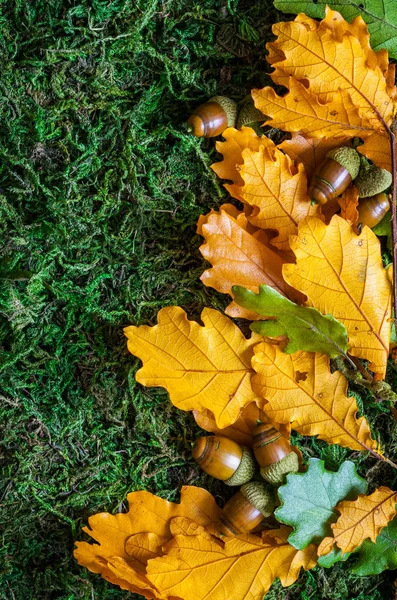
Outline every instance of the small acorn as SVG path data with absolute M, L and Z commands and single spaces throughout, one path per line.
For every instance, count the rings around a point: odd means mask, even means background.
M 260 124 L 263 124 L 266 119 L 265 115 L 261 111 L 255 107 L 253 100 L 250 97 L 242 106 L 238 114 L 236 128 L 239 129 L 244 126 L 248 126 L 255 130 L 257 134 L 262 134 L 263 132 L 260 127 Z
M 237 493 L 226 503 L 221 514 L 219 525 L 219 530 L 223 535 L 230 536 L 234 536 L 243 533 L 247 533 L 255 529 L 262 522 L 264 518 L 268 517 L 273 513 L 275 506 L 275 501 L 273 491 L 271 487 L 261 482 L 252 481 L 243 485 Z
M 237 113 L 237 104 L 230 98 L 223 96 L 215 96 L 195 109 L 187 121 L 187 131 L 198 137 L 204 137 L 209 138 L 219 136 L 228 127 L 233 127 L 236 125 Z
M 263 478 L 273 485 L 281 485 L 285 480 L 286 475 L 291 472 L 295 472 L 299 470 L 299 460 L 297 454 L 293 451 L 289 442 L 280 432 L 271 425 L 261 423 L 256 426 L 253 432 L 253 450 L 256 459 L 261 468 L 260 472 Z
M 386 194 L 382 192 L 366 198 L 360 199 L 357 208 L 359 217 L 358 220 L 358 225 L 362 227 L 362 226 L 366 225 L 371 228 L 375 227 L 383 218 L 390 209 L 390 203 Z
M 382 192 L 390 186 L 392 182 L 392 174 L 387 170 L 374 166 L 370 166 L 361 169 L 354 183 L 358 190 L 360 198 L 366 198 L 370 196 L 374 196 Z
M 254 459 L 251 452 L 248 448 L 241 446 L 232 440 L 228 438 L 220 436 L 208 436 L 198 438 L 193 446 L 192 455 L 200 467 L 211 476 L 221 480 L 227 485 L 232 486 L 237 486 L 247 482 L 253 477 L 256 467 Z
M 320 204 L 324 204 L 340 195 L 357 176 L 360 168 L 360 156 L 353 148 L 345 147 L 339 147 L 328 152 L 325 159 L 315 170 L 311 178 L 308 193 L 309 197 Z

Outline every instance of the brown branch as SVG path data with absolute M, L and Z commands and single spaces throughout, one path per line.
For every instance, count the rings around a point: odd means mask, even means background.
M 397 302 L 397 223 L 396 200 L 397 191 L 396 170 L 397 165 L 396 160 L 396 139 L 395 135 L 396 123 L 394 119 L 390 128 L 388 126 L 387 131 L 390 138 L 392 166 L 392 193 L 390 198 L 392 218 L 391 217 L 392 227 L 392 248 L 393 270 L 393 304 L 392 309 L 395 325 L 397 326 L 396 318 Z

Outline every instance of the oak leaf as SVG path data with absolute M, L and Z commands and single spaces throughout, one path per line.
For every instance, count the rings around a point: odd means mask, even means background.
M 325 469 L 324 461 L 317 459 L 309 459 L 308 470 L 303 473 L 292 473 L 287 476 L 287 483 L 278 488 L 278 495 L 282 505 L 275 512 L 276 519 L 294 528 L 293 532 L 289 535 L 288 540 L 296 549 L 303 549 L 311 543 L 318 544 L 325 536 L 331 532 L 332 522 L 337 519 L 334 508 L 342 499 L 355 499 L 360 494 L 367 492 L 367 481 L 357 474 L 355 464 L 350 461 L 344 461 L 337 472 L 332 472 Z M 328 554 L 332 548 L 323 554 Z
M 341 208 L 340 216 L 347 221 L 350 225 L 354 227 L 357 223 L 359 217 L 357 208 L 359 200 L 359 196 L 358 189 L 354 186 L 349 186 L 342 194 L 338 199 L 338 202 Z
M 375 234 L 366 226 L 358 237 L 347 222 L 335 215 L 328 226 L 318 219 L 310 218 L 300 223 L 298 235 L 291 238 L 290 245 L 296 257 L 296 264 L 283 265 L 283 276 L 290 285 L 307 295 L 309 304 L 324 314 L 331 313 L 335 318 L 346 326 L 349 338 L 349 350 L 352 355 L 370 361 L 370 368 L 374 371 L 377 378 L 384 378 L 389 348 L 391 305 L 391 285 L 386 271 L 383 267 L 379 241 Z
M 298 133 L 292 133 L 291 139 L 282 141 L 277 147 L 287 154 L 294 161 L 300 162 L 304 165 L 307 178 L 310 178 L 317 166 L 326 158 L 326 154 L 331 150 L 342 145 L 340 139 L 331 137 L 307 138 Z
M 387 526 L 382 529 L 375 542 L 367 539 L 363 543 L 357 550 L 358 560 L 350 569 L 354 574 L 361 576 L 365 576 L 378 574 L 387 569 L 397 569 L 397 554 L 396 550 L 397 544 L 397 515 Z
M 218 291 L 232 296 L 232 285 L 239 284 L 253 291 L 257 291 L 260 284 L 268 284 L 281 293 L 298 302 L 302 302 L 306 297 L 296 291 L 284 281 L 282 274 L 282 267 L 286 260 L 262 241 L 254 232 L 250 232 L 249 225 L 244 215 L 238 215 L 236 219 L 222 208 L 219 213 L 214 212 L 209 214 L 205 220 L 200 221 L 200 229 L 206 241 L 200 248 L 203 257 L 211 263 L 212 268 L 205 271 L 200 278 L 204 284 L 214 288 Z M 244 309 L 232 302 L 226 309 L 226 313 L 234 317 L 241 317 L 253 320 L 259 317 L 255 314 Z
M 188 320 L 185 312 L 179 307 L 167 307 L 158 312 L 158 325 L 154 326 L 127 327 L 124 331 L 128 339 L 128 350 L 143 361 L 143 367 L 136 373 L 136 380 L 149 387 L 165 387 L 170 395 L 171 402 L 182 410 L 209 410 L 213 413 L 218 427 L 223 428 L 237 421 L 241 408 L 258 399 L 251 386 L 253 346 L 261 339 L 255 333 L 248 341 L 232 321 L 214 309 L 204 309 L 201 316 L 204 326 Z
M 313 545 L 302 551 L 294 549 L 287 541 L 290 529 L 283 526 L 279 529 L 264 533 L 262 538 L 252 535 L 241 535 L 237 537 L 225 539 L 224 543 L 207 535 L 205 531 L 197 531 L 197 535 L 176 535 L 164 548 L 164 556 L 148 561 L 148 579 L 166 594 L 184 598 L 220 600 L 261 600 L 277 576 L 283 586 L 287 587 L 297 580 L 301 568 L 308 570 L 316 565 L 316 551 Z
M 379 456 L 380 452 L 377 443 L 372 439 L 369 426 L 365 418 L 355 416 L 358 408 L 354 397 L 347 397 L 347 379 L 338 371 L 331 374 L 329 364 L 329 358 L 325 355 L 301 351 L 291 355 L 285 354 L 279 346 L 263 342 L 255 347 L 252 362 L 256 374 L 253 378 L 253 389 L 264 399 L 260 405 L 269 418 L 279 423 L 290 423 L 292 428 L 303 435 L 316 436 L 330 444 L 335 444 L 355 450 L 370 451 Z
M 318 555 L 328 554 L 335 544 L 344 552 L 351 552 L 358 548 L 364 541 L 369 538 L 374 542 L 382 529 L 393 519 L 397 512 L 396 504 L 397 500 L 397 493 L 384 486 L 382 486 L 369 496 L 360 495 L 356 500 L 350 501 L 346 500 L 335 506 L 335 510 L 341 513 L 337 521 L 331 525 L 333 532 L 333 537 L 325 537 L 318 548 Z
M 263 145 L 267 146 L 267 138 L 258 136 L 252 128 L 243 126 L 241 129 L 227 128 L 222 134 L 226 141 L 222 142 L 218 141 L 216 144 L 216 148 L 219 153 L 223 155 L 223 160 L 212 164 L 211 167 L 218 176 L 222 179 L 232 180 L 233 184 L 223 184 L 231 196 L 241 201 L 244 201 L 240 194 L 240 188 L 243 186 L 244 182 L 240 174 L 240 166 L 243 162 L 242 154 L 245 149 L 249 148 L 256 151 Z
M 181 504 L 174 504 L 145 491 L 133 492 L 128 495 L 129 512 L 113 515 L 106 513 L 97 514 L 89 518 L 89 526 L 82 529 L 98 543 L 77 542 L 74 555 L 78 562 L 93 572 L 101 574 L 108 581 L 134 593 L 138 593 L 150 599 L 163 597 L 160 593 L 146 577 L 146 564 L 149 558 L 161 553 L 162 544 L 171 538 L 170 522 L 172 518 L 180 516 L 188 517 L 204 527 L 210 526 L 218 521 L 220 512 L 211 494 L 202 488 L 183 486 L 181 493 Z
M 357 134 L 366 142 L 358 149 L 379 166 L 391 169 L 390 141 L 387 132 L 394 116 L 396 91 L 392 81 L 393 69 L 389 69 L 386 52 L 375 53 L 370 47 L 367 28 L 360 17 L 350 26 L 337 12 L 327 9 L 325 19 L 320 23 L 300 14 L 295 21 L 274 24 L 273 31 L 278 40 L 268 44 L 269 55 L 268 60 L 275 69 L 271 76 L 275 83 L 283 85 L 291 90 L 285 97 L 276 96 L 271 87 L 253 91 L 256 108 L 273 118 L 267 124 L 292 132 L 299 132 L 311 137 L 338 136 L 342 144 Z
M 240 172 L 245 184 L 241 189 L 241 198 L 255 209 L 248 217 L 249 221 L 255 225 L 264 229 L 274 229 L 279 234 L 270 241 L 278 249 L 289 250 L 289 237 L 296 232 L 298 223 L 308 216 L 321 216 L 319 206 L 310 204 L 307 195 L 307 181 L 305 171 L 302 164 L 295 165 L 293 161 L 274 145 L 270 139 L 266 138 L 267 142 L 256 151 L 246 148 L 243 153 L 243 162 Z

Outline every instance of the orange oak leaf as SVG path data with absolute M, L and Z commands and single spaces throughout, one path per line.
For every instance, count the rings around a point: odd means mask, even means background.
M 211 263 L 212 268 L 205 271 L 200 278 L 205 285 L 212 287 L 220 292 L 232 295 L 232 285 L 240 285 L 258 293 L 259 285 L 269 285 L 293 301 L 301 303 L 305 300 L 305 296 L 296 291 L 284 281 L 282 274 L 282 266 L 287 261 L 274 250 L 264 244 L 259 237 L 245 229 L 244 225 L 225 211 L 221 209 L 219 213 L 214 212 L 207 217 L 206 222 L 201 221 L 201 230 L 206 242 L 200 248 L 203 257 Z M 246 318 L 253 320 L 260 318 L 257 314 L 246 310 L 232 302 L 225 311 L 229 316 Z
M 170 521 L 175 517 L 186 517 L 205 527 L 209 527 L 218 521 L 220 510 L 211 494 L 203 489 L 184 485 L 181 492 L 181 504 L 174 504 L 145 491 L 133 492 L 128 495 L 129 512 L 112 515 L 107 513 L 96 514 L 89 518 L 89 526 L 82 529 L 98 543 L 77 542 L 74 555 L 78 562 L 93 572 L 101 574 L 105 579 L 129 591 L 141 594 L 149 599 L 164 597 L 146 577 L 146 565 L 148 560 L 162 553 L 161 548 L 162 544 L 171 538 Z
M 289 131 L 298 131 L 311 137 L 320 137 L 324 135 L 336 135 L 343 141 L 358 135 L 366 142 L 358 149 L 379 166 L 391 169 L 390 146 L 387 128 L 391 123 L 396 110 L 396 91 L 393 78 L 394 68 L 389 68 L 387 51 L 375 52 L 370 48 L 368 30 L 361 17 L 357 17 L 350 26 L 337 12 L 327 9 L 325 18 L 321 23 L 300 15 L 292 22 L 277 23 L 272 27 L 277 40 L 267 45 L 269 52 L 269 62 L 275 69 L 271 76 L 274 81 L 290 89 L 286 96 L 280 97 L 270 87 L 254 91 L 253 95 L 257 108 L 273 118 L 267 124 Z
M 272 229 L 277 231 L 278 235 L 270 241 L 273 245 L 282 250 L 289 250 L 289 237 L 296 232 L 297 224 L 304 218 L 310 215 L 320 215 L 320 208 L 316 205 L 312 206 L 308 200 L 307 193 L 307 181 L 304 168 L 302 164 L 295 165 L 293 161 L 274 145 L 270 139 L 264 138 L 268 140 L 256 152 L 248 148 L 243 152 L 243 163 L 240 173 L 244 181 L 244 185 L 241 189 L 241 196 L 246 203 L 254 207 L 252 214 L 248 216 L 250 222 L 263 229 Z
M 217 427 L 215 419 L 210 411 L 205 411 L 201 413 L 198 411 L 193 411 L 193 415 L 198 425 L 203 429 L 217 435 L 221 435 L 229 438 L 244 446 L 251 447 L 253 438 L 252 432 L 258 421 L 265 423 L 271 422 L 268 416 L 253 402 L 248 405 L 242 410 L 238 419 L 233 425 L 223 429 Z M 286 438 L 289 439 L 291 429 L 289 425 L 273 423 L 274 426 L 281 431 Z
M 185 312 L 179 307 L 167 307 L 158 312 L 158 325 L 154 326 L 127 327 L 124 331 L 128 339 L 128 350 L 143 361 L 143 367 L 136 373 L 136 380 L 149 387 L 165 387 L 170 395 L 171 402 L 181 410 L 210 410 L 214 415 L 218 426 L 223 429 L 236 421 L 242 408 L 257 399 L 250 382 L 252 373 L 251 360 L 254 345 L 262 338 L 254 333 L 248 341 L 239 329 L 230 319 L 213 309 L 204 309 L 201 316 L 204 326 L 188 320 Z
M 331 551 L 335 544 L 344 552 L 352 552 L 357 548 L 369 537 L 374 543 L 382 528 L 383 528 L 393 519 L 397 512 L 396 501 L 397 503 L 397 493 L 384 486 L 382 486 L 369 496 L 359 495 L 357 499 L 353 501 L 343 501 L 334 508 L 342 514 L 336 522 L 331 525 L 334 537 L 327 537 L 323 539 L 318 549 L 318 556 L 327 554 Z
M 255 347 L 252 362 L 256 374 L 253 378 L 253 388 L 264 399 L 260 405 L 269 418 L 279 423 L 290 423 L 292 428 L 303 435 L 316 436 L 330 444 L 335 444 L 355 450 L 370 451 L 380 456 L 378 445 L 371 437 L 369 425 L 364 417 L 356 418 L 357 406 L 355 397 L 347 397 L 347 379 L 338 371 L 331 374 L 328 357 L 320 354 L 300 351 L 290 355 L 283 352 L 279 346 L 263 342 Z
M 351 185 L 346 189 L 340 197 L 338 197 L 338 202 L 340 206 L 341 210 L 340 216 L 347 221 L 350 225 L 354 227 L 358 220 L 358 213 L 357 208 L 359 199 L 359 195 L 358 191 L 356 187 Z
M 331 150 L 342 145 L 340 139 L 324 137 L 316 138 L 307 138 L 297 133 L 293 133 L 290 140 L 285 140 L 277 146 L 288 155 L 292 160 L 300 162 L 304 165 L 307 178 L 310 178 L 316 167 L 326 158 L 326 154 Z
M 216 150 L 223 155 L 223 160 L 212 164 L 211 167 L 218 176 L 222 179 L 230 180 L 234 183 L 224 185 L 232 197 L 242 201 L 240 194 L 240 189 L 244 183 L 239 172 L 239 165 L 243 163 L 242 152 L 247 148 L 257 150 L 266 143 L 267 138 L 258 136 L 252 128 L 243 126 L 241 129 L 228 128 L 222 134 L 226 141 L 216 143 Z
M 287 264 L 283 266 L 283 276 L 289 284 L 307 295 L 309 304 L 324 314 L 331 314 L 346 326 L 349 339 L 349 350 L 352 355 L 369 361 L 377 379 L 385 377 L 389 345 L 391 306 L 391 286 L 387 273 L 382 264 L 379 240 L 373 232 L 366 226 L 358 237 L 350 225 L 336 214 L 327 227 L 320 219 L 309 218 L 299 224 L 299 234 L 291 238 L 290 243 L 297 260 L 296 264 Z
M 277 577 L 285 588 L 297 580 L 301 568 L 308 570 L 316 565 L 316 548 L 313 544 L 302 550 L 297 550 L 286 542 L 291 529 L 282 525 L 281 528 L 264 533 L 262 538 L 252 535 L 243 535 L 225 540 L 224 543 L 199 531 L 194 535 L 176 535 L 164 548 L 164 556 L 148 561 L 148 579 L 166 594 L 198 600 L 254 600 L 261 600 Z

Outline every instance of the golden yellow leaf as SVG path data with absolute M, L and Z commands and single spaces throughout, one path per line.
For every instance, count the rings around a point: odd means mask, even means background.
M 331 150 L 342 145 L 340 139 L 323 137 L 319 138 L 307 138 L 297 133 L 293 133 L 290 140 L 286 140 L 279 144 L 278 148 L 284 151 L 292 160 L 300 162 L 304 165 L 307 178 L 311 176 L 316 167 L 326 158 L 326 154 Z
M 239 171 L 239 165 L 243 163 L 242 154 L 245 148 L 249 148 L 253 150 L 257 150 L 266 143 L 267 138 L 258 136 L 252 128 L 243 126 L 241 129 L 228 128 L 222 134 L 226 141 L 216 143 L 216 149 L 224 157 L 222 161 L 212 164 L 211 167 L 218 176 L 222 179 L 230 180 L 234 183 L 224 185 L 232 197 L 241 200 L 240 189 L 244 182 L 241 177 Z
M 237 421 L 232 425 L 223 429 L 217 428 L 215 419 L 210 411 L 205 411 L 201 413 L 198 411 L 193 411 L 193 415 L 198 425 L 203 429 L 210 432 L 227 437 L 235 441 L 241 445 L 251 447 L 253 438 L 252 432 L 258 421 L 265 423 L 271 422 L 268 416 L 253 402 L 246 406 L 242 411 Z M 289 439 L 291 429 L 289 425 L 273 423 L 274 426 L 281 431 L 286 438 Z
M 359 198 L 359 194 L 357 188 L 352 185 L 346 189 L 338 199 L 341 210 L 340 216 L 347 221 L 350 225 L 354 227 L 358 220 L 358 213 L 357 209 Z
M 279 234 L 270 242 L 279 249 L 289 249 L 289 237 L 296 232 L 297 224 L 305 217 L 311 215 L 321 215 L 318 205 L 312 206 L 307 196 L 307 181 L 304 168 L 302 164 L 295 166 L 293 161 L 275 146 L 270 139 L 264 138 L 268 141 L 260 147 L 259 151 L 254 151 L 248 148 L 243 152 L 243 163 L 240 173 L 245 183 L 241 190 L 241 196 L 246 203 L 254 207 L 253 212 L 248 218 L 251 223 L 263 229 L 275 229 Z
M 391 307 L 391 284 L 382 263 L 379 240 L 373 232 L 366 226 L 358 237 L 349 224 L 342 217 L 334 216 L 328 226 L 318 219 L 310 218 L 300 223 L 298 235 L 291 238 L 290 243 L 297 260 L 297 264 L 287 264 L 283 266 L 283 276 L 290 285 L 307 295 L 309 304 L 324 314 L 331 314 L 346 326 L 349 338 L 349 351 L 353 355 L 370 361 L 370 368 L 374 371 L 377 378 L 383 378 L 385 374 L 389 347 L 389 342 Z
M 253 388 L 264 399 L 260 405 L 271 420 L 280 423 L 290 423 L 292 428 L 303 435 L 316 436 L 330 444 L 336 444 L 356 450 L 365 450 L 380 453 L 377 443 L 372 439 L 368 423 L 364 417 L 356 418 L 357 406 L 355 397 L 347 397 L 347 379 L 338 371 L 331 374 L 329 366 L 329 358 L 325 355 L 301 351 L 290 355 L 283 352 L 279 346 L 263 342 L 255 347 L 252 364 L 257 374 L 253 378 Z
M 288 83 L 289 93 L 281 97 L 276 94 L 273 88 L 267 87 L 261 90 L 255 90 L 251 93 L 256 105 L 260 110 L 266 109 L 266 113 L 272 118 L 266 121 L 266 125 L 279 128 L 291 132 L 300 132 L 305 136 L 321 138 L 323 136 L 334 138 L 340 138 L 342 144 L 355 136 L 363 138 L 367 137 L 373 133 L 373 123 L 360 116 L 358 106 L 352 101 L 349 92 L 335 91 L 332 101 L 324 104 L 320 101 L 317 93 L 312 93 L 300 82 L 291 77 Z
M 328 554 L 335 544 L 344 552 L 352 552 L 362 544 L 365 540 L 369 538 L 374 542 L 382 529 L 393 519 L 397 512 L 396 506 L 397 498 L 397 493 L 384 486 L 382 486 L 369 496 L 359 495 L 357 499 L 353 501 L 343 501 L 334 508 L 342 514 L 336 522 L 331 525 L 334 537 L 325 537 L 318 548 L 318 556 Z
M 82 529 L 98 543 L 77 542 L 74 555 L 78 562 L 93 572 L 101 574 L 108 581 L 134 593 L 138 593 L 150 599 L 164 597 L 146 577 L 146 562 L 161 553 L 161 547 L 164 541 L 171 539 L 170 523 L 172 518 L 182 516 L 192 519 L 199 525 L 209 527 L 218 521 L 220 512 L 211 494 L 204 489 L 184 486 L 181 492 L 181 504 L 174 504 L 145 491 L 135 492 L 128 494 L 129 512 L 113 515 L 106 513 L 97 514 L 89 518 L 89 526 Z
M 357 135 L 366 141 L 358 149 L 379 166 L 391 170 L 390 141 L 386 131 L 396 112 L 396 89 L 394 85 L 394 67 L 388 64 L 387 51 L 383 50 L 375 53 L 370 47 L 368 30 L 360 16 L 349 25 L 338 13 L 327 8 L 325 19 L 321 23 L 300 14 L 295 21 L 274 24 L 273 30 L 278 40 L 267 45 L 269 52 L 268 60 L 275 69 L 271 76 L 276 83 L 283 85 L 291 90 L 286 96 L 278 97 L 270 87 L 253 91 L 256 106 L 264 113 L 274 118 L 266 123 L 292 132 L 297 131 L 312 137 L 336 135 L 343 142 Z
M 229 319 L 214 309 L 204 309 L 201 316 L 204 326 L 188 320 L 185 312 L 179 306 L 160 309 L 157 326 L 126 327 L 124 331 L 128 339 L 128 350 L 143 361 L 143 366 L 136 374 L 137 381 L 149 387 L 164 387 L 168 390 L 172 403 L 182 410 L 211 410 L 219 427 L 223 428 L 237 421 L 242 408 L 257 399 L 250 382 L 252 372 L 251 361 L 254 346 L 260 339 L 260 335 L 254 334 L 247 341 L 239 328 Z
M 223 543 L 216 539 L 203 535 L 198 530 L 197 535 L 176 535 L 165 547 L 165 555 L 148 562 L 148 577 L 151 582 L 165 593 L 187 599 L 205 600 L 261 600 L 272 584 L 275 578 L 279 577 L 282 585 L 286 588 L 297 580 L 301 567 L 308 571 L 316 565 L 316 549 L 313 544 L 302 550 L 296 550 L 286 540 L 291 530 L 283 525 L 280 529 L 265 533 L 262 538 L 252 535 L 246 535 L 228 539 Z
M 282 267 L 285 261 L 277 252 L 266 245 L 255 235 L 246 230 L 239 222 L 224 210 L 209 215 L 205 223 L 201 222 L 201 231 L 206 240 L 205 244 L 200 247 L 201 254 L 214 266 L 202 274 L 200 279 L 206 285 L 214 288 L 220 292 L 232 295 L 232 285 L 240 285 L 258 293 L 259 285 L 269 285 L 293 301 L 301 304 L 306 297 L 290 287 L 284 280 L 282 274 Z M 232 302 L 225 311 L 229 316 L 246 318 L 253 320 L 260 318 L 257 314 L 246 310 Z

